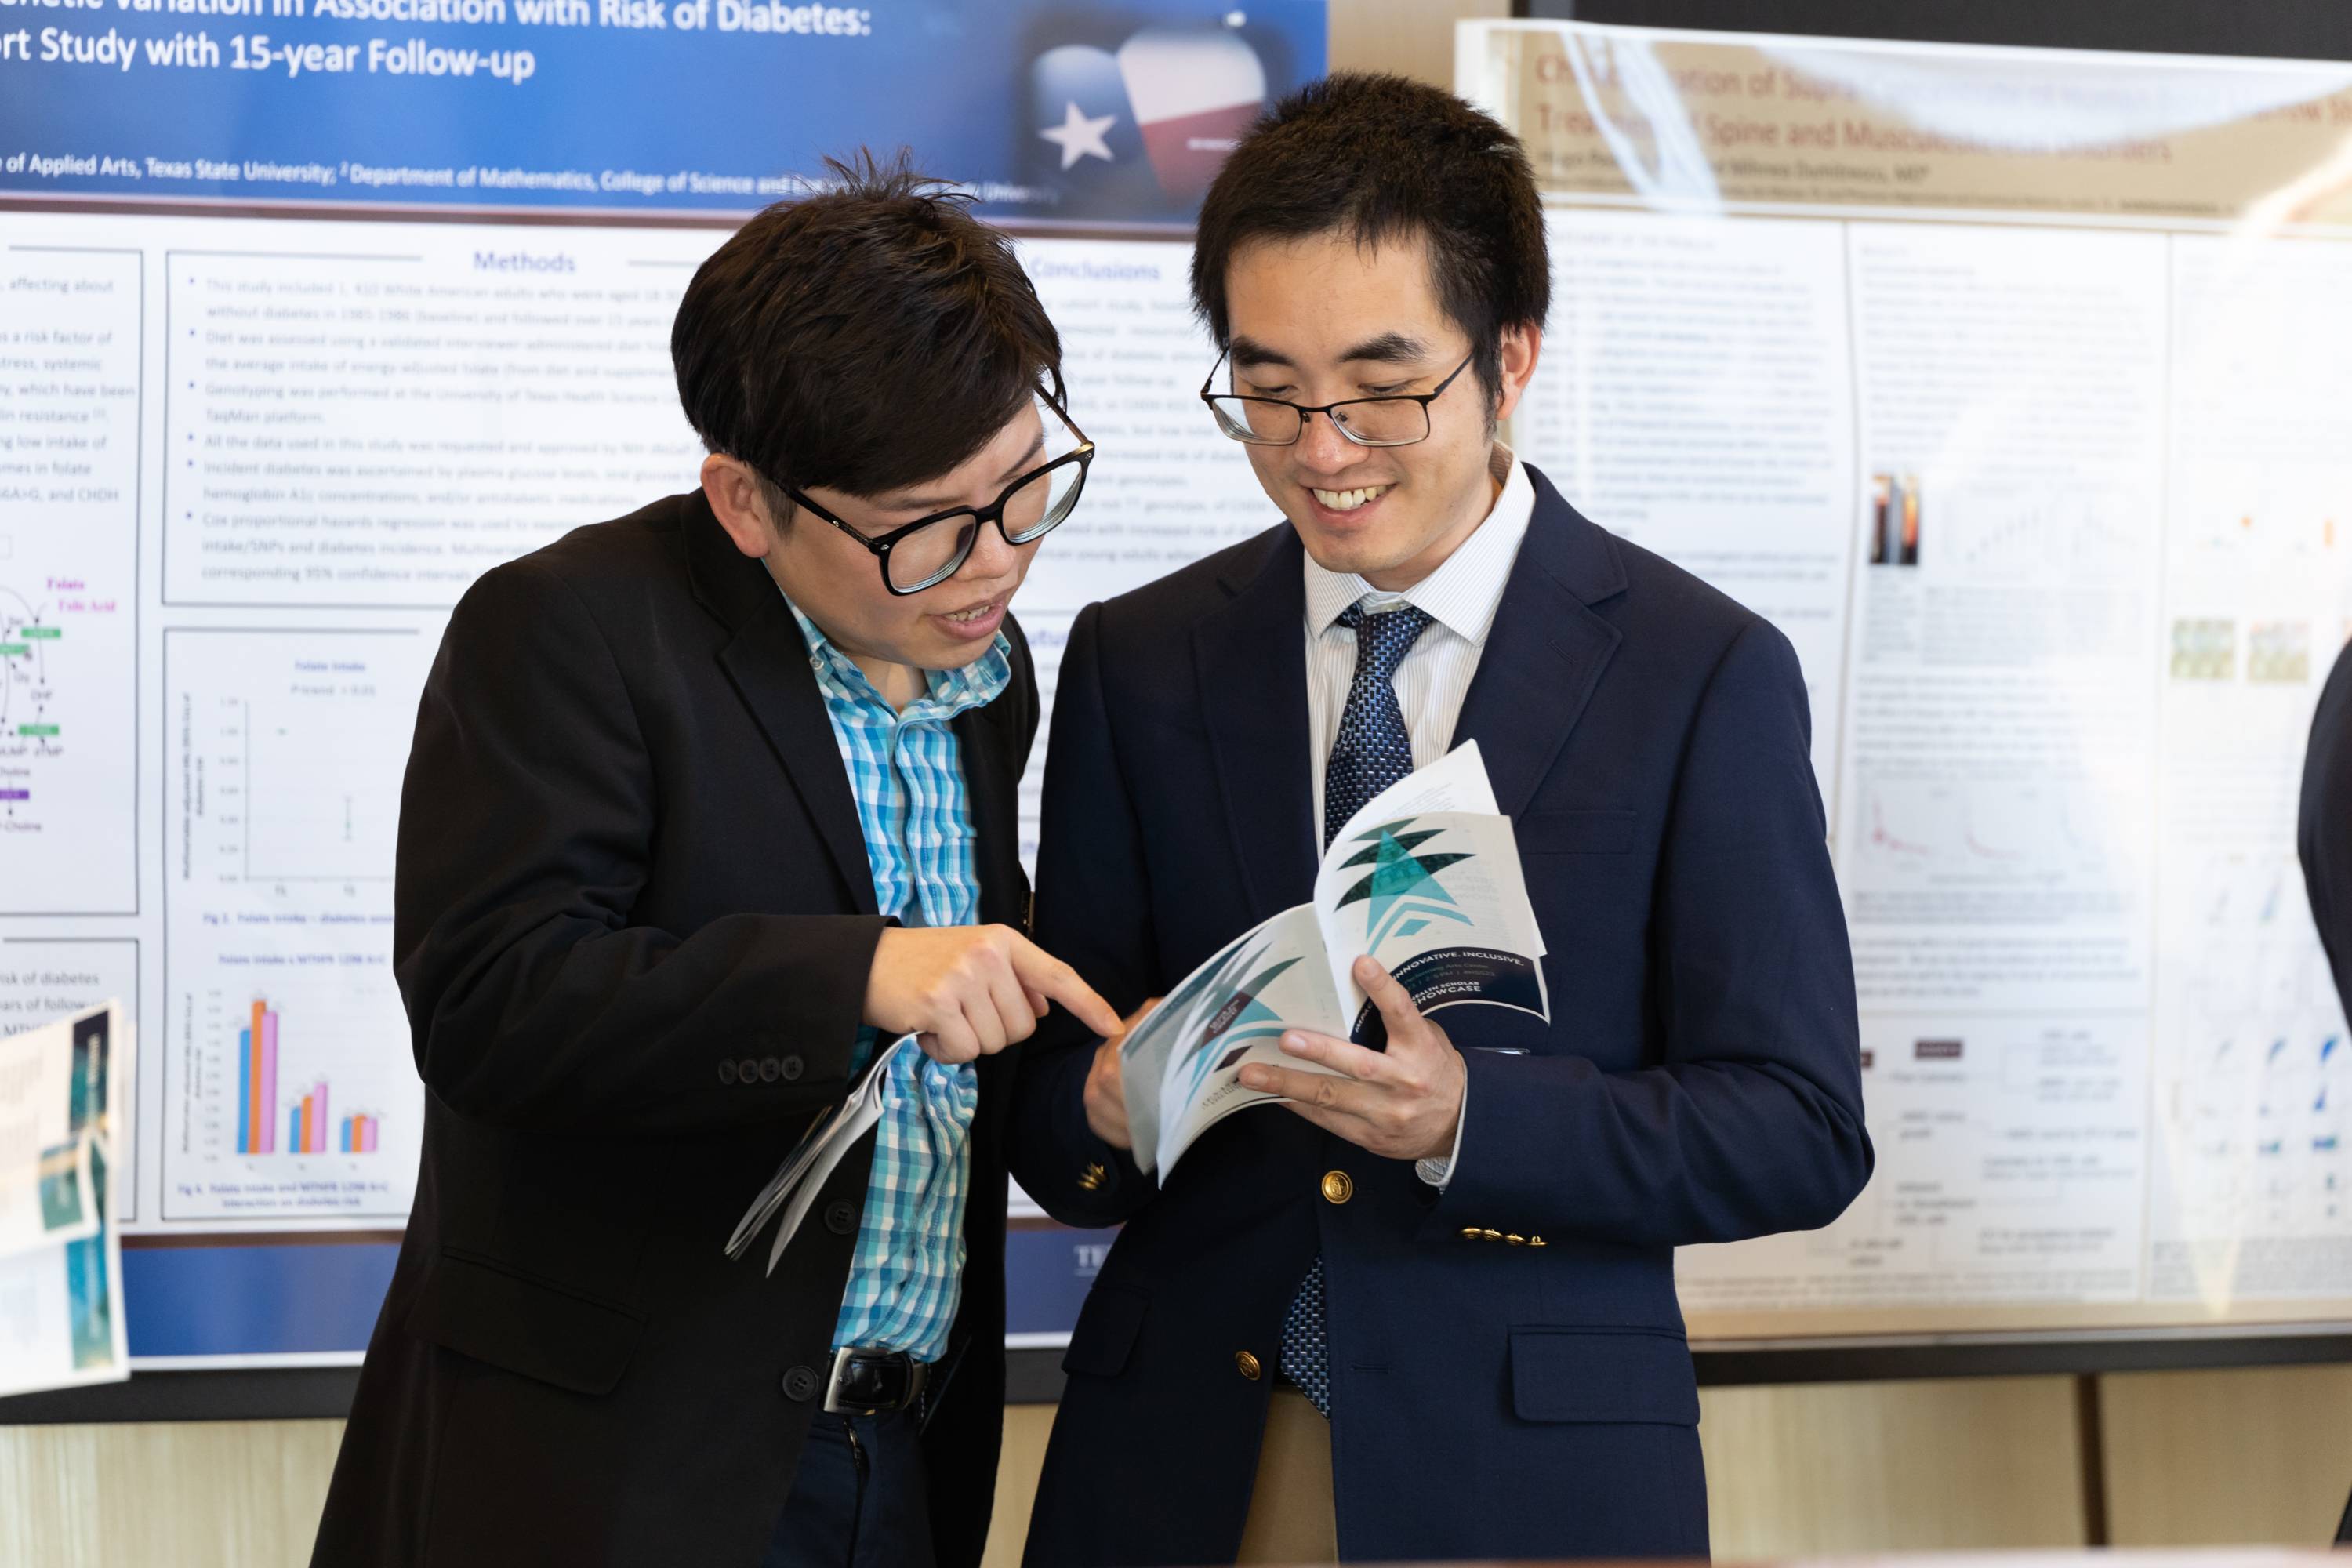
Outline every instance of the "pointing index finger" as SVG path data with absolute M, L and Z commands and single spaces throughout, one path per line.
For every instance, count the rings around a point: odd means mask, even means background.
M 1024 940 L 1020 940 L 1012 953 L 1015 972 L 1023 985 L 1059 1003 L 1098 1036 L 1108 1037 L 1122 1033 L 1121 1016 L 1067 964 Z

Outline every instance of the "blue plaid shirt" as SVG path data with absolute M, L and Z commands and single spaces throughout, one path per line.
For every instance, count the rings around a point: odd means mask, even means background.
M 929 672 L 926 695 L 895 713 L 857 667 L 793 605 L 856 801 L 879 909 L 912 927 L 974 924 L 979 902 L 974 841 L 958 742 L 949 723 L 957 714 L 993 700 L 1011 681 L 1009 642 L 1000 634 L 989 654 L 961 669 Z M 946 1067 L 911 1049 L 894 1058 L 887 1067 L 865 1208 L 833 1344 L 901 1351 L 932 1363 L 943 1356 L 960 1301 L 970 1137 L 978 1092 L 972 1066 Z M 877 1037 L 871 1027 L 860 1029 L 852 1073 L 870 1060 Z

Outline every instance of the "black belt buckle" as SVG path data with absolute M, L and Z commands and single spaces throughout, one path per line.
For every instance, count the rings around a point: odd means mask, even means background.
M 902 1352 L 889 1352 L 843 1347 L 835 1352 L 823 1409 L 830 1414 L 871 1415 L 908 1408 L 921 1395 L 929 1367 Z

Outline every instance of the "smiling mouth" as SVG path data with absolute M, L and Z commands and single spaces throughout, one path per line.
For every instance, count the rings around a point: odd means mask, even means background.
M 997 609 L 1001 602 L 993 599 L 962 611 L 942 614 L 940 617 L 952 623 L 969 624 L 983 619 Z
M 1383 485 L 1344 490 L 1331 490 L 1309 487 L 1310 492 L 1323 507 L 1335 511 L 1350 511 L 1381 498 L 1392 486 Z

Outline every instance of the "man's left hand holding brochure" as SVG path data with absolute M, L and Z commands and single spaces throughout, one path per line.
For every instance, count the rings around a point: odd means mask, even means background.
M 114 1176 L 123 1086 L 133 1079 L 131 1030 L 120 1003 L 110 1003 L 0 1040 L 0 1394 L 128 1378 Z
M 858 1139 L 873 1130 L 880 1120 L 888 1064 L 899 1051 L 918 1049 L 918 1037 L 908 1033 L 879 1052 L 843 1103 L 827 1115 L 815 1120 L 741 1219 L 725 1248 L 729 1258 L 740 1258 L 770 1219 L 783 1212 L 765 1268 L 772 1274 L 826 1179 Z

